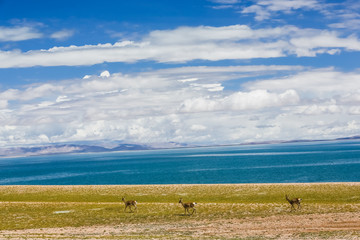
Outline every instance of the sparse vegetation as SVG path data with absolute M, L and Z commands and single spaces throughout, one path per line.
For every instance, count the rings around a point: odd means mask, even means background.
M 360 184 L 335 184 L 288 184 L 188 185 L 98 186 L 0 186 L 0 230 L 46 229 L 53 228 L 64 228 L 71 227 L 80 228 L 92 226 L 113 226 L 112 230 L 102 234 L 108 236 L 107 239 L 132 238 L 137 238 L 141 236 L 130 232 L 121 237 L 116 230 L 116 226 L 122 225 L 121 227 L 139 224 L 145 225 L 153 230 L 148 231 L 152 238 L 177 238 L 191 238 L 183 231 L 178 232 L 175 226 L 187 223 L 204 226 L 216 222 L 227 224 L 241 223 L 247 221 L 260 224 L 268 218 L 299 217 L 305 218 L 310 222 L 316 220 L 316 215 L 327 214 L 357 214 L 356 220 L 360 223 Z M 313 233 L 305 232 L 296 232 L 294 236 L 343 236 L 347 234 L 360 237 L 360 228 L 346 234 L 342 231 L 321 231 L 327 234 L 322 234 L 320 230 Z M 183 207 L 178 203 L 179 198 L 190 199 L 197 202 L 197 214 L 186 216 Z M 285 194 L 302 197 L 302 210 L 290 212 L 289 204 L 285 198 Z M 135 213 L 124 212 L 124 203 L 121 198 L 125 195 L 136 200 L 138 209 Z M 170 224 L 174 229 L 170 231 L 164 227 Z M 193 238 L 201 237 L 191 234 Z M 209 234 L 209 238 L 217 236 Z M 261 237 L 256 235 L 246 237 Z M 76 234 L 72 238 L 76 239 Z M 46 237 L 51 239 L 50 235 Z

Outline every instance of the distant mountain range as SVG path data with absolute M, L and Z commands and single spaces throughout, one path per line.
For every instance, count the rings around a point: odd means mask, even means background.
M 123 151 L 144 150 L 167 149 L 172 148 L 197 147 L 206 147 L 203 145 L 191 145 L 173 142 L 165 143 L 143 144 L 131 144 L 127 143 L 107 142 L 95 142 L 91 143 L 82 143 L 60 144 L 41 146 L 18 147 L 6 148 L 0 148 L 0 157 L 20 157 L 42 155 L 60 154 L 73 153 L 84 153 L 107 152 Z M 244 145 L 263 144 L 284 143 L 307 142 L 323 141 L 338 140 L 353 140 L 360 139 L 360 136 L 354 136 L 348 137 L 334 139 L 320 140 L 302 140 L 280 141 L 273 141 L 255 142 L 239 144 L 231 144 L 234 145 Z M 218 146 L 224 146 L 223 144 Z
M 54 154 L 77 153 L 84 153 L 107 152 L 123 151 L 142 150 L 147 150 L 162 149 L 171 148 L 186 147 L 190 147 L 190 145 L 171 142 L 170 143 L 156 144 L 149 145 L 141 144 L 118 144 L 115 146 L 108 147 L 96 145 L 96 142 L 94 145 L 84 144 L 58 144 L 42 146 L 19 147 L 5 148 L 0 148 L 0 157 L 22 157 L 26 156 L 47 155 Z

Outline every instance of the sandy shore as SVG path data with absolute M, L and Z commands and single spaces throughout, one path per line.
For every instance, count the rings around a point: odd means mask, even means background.
M 0 232 L 0 239 L 107 239 L 126 239 L 130 238 L 135 239 L 139 238 L 146 239 L 221 239 L 258 238 L 271 239 L 360 239 L 360 212 L 355 213 L 339 213 L 298 215 L 280 216 L 258 217 L 252 217 L 241 219 L 233 219 L 210 221 L 197 221 L 189 219 L 178 223 L 160 223 L 132 224 L 122 223 L 117 225 L 109 226 L 73 227 L 17 230 Z

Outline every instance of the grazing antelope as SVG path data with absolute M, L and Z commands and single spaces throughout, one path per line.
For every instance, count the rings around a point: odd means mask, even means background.
M 297 209 L 302 209 L 301 208 L 301 205 L 300 204 L 302 200 L 301 198 L 297 198 L 289 199 L 287 195 L 285 196 L 287 201 L 291 204 L 291 210 L 296 210 L 295 206 L 294 208 L 295 203 L 297 205 Z
M 181 203 L 185 210 L 185 216 L 187 211 L 189 214 L 189 215 L 192 215 L 195 211 L 196 213 L 195 205 L 197 204 L 196 202 L 192 202 L 184 203 L 182 200 L 182 198 L 180 198 L 179 203 Z M 192 213 L 190 214 L 189 209 L 191 209 L 189 208 L 193 209 Z
M 126 202 L 125 197 L 122 197 L 122 201 L 124 202 L 125 206 L 124 212 L 126 211 L 127 207 L 129 207 L 131 212 L 133 212 L 132 209 L 132 205 L 135 209 L 136 211 L 137 209 L 137 201 L 133 200 L 129 200 L 127 201 Z

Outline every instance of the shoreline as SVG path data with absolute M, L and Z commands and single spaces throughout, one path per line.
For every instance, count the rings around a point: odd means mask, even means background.
M 35 186 L 42 187 L 77 187 L 75 186 L 81 187 L 85 187 L 92 186 L 94 187 L 99 186 L 116 186 L 120 187 L 121 186 L 128 187 L 137 186 L 141 187 L 152 186 L 215 186 L 219 185 L 228 186 L 235 185 L 233 186 L 240 185 L 238 186 L 257 185 L 311 185 L 325 185 L 332 184 L 336 185 L 345 184 L 360 185 L 360 182 L 297 182 L 293 183 L 192 183 L 186 184 L 188 183 L 170 184 L 88 184 L 90 185 L 82 184 L 77 184 L 71 185 L 67 184 L 61 185 L 62 184 L 56 185 L 40 185 L 36 184 L 32 185 L 0 185 L 0 189 L 2 187 L 30 187 Z

